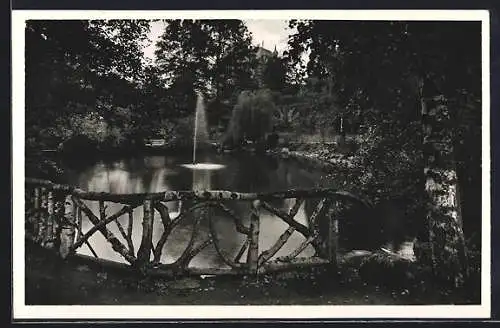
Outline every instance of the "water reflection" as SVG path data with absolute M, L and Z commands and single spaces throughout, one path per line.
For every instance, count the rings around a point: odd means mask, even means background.
M 223 170 L 191 170 L 180 165 L 191 161 L 190 154 L 177 154 L 173 156 L 150 156 L 104 161 L 67 169 L 67 182 L 76 185 L 85 190 L 123 194 L 131 193 L 160 192 L 171 190 L 228 190 L 242 192 L 255 192 L 276 191 L 294 188 L 332 187 L 324 177 L 322 172 L 306 169 L 297 163 L 293 162 L 249 155 L 227 156 L 203 152 L 201 161 L 225 165 Z M 245 236 L 237 232 L 231 218 L 215 211 L 212 215 L 217 238 L 228 257 L 234 258 L 244 241 Z M 192 235 L 193 216 L 188 215 L 172 232 L 163 250 L 162 263 L 170 263 L 176 260 L 183 252 Z M 263 210 L 260 217 L 259 249 L 262 251 L 271 247 L 289 226 L 282 220 Z M 116 261 L 125 262 L 97 232 L 90 241 L 100 257 Z M 214 248 L 210 246 L 192 260 L 191 265 L 200 267 L 225 265 L 216 255 Z M 223 203 L 237 214 L 244 225 L 249 226 L 250 203 L 241 201 L 228 201 Z M 135 249 L 139 247 L 142 234 L 142 225 L 143 209 L 141 205 L 133 211 L 134 225 L 132 237 Z M 312 199 L 303 203 L 295 217 L 301 224 L 308 225 L 307 221 L 320 199 Z M 303 241 L 304 237 L 295 230 L 284 246 L 275 256 L 287 255 Z M 155 245 L 162 235 L 163 228 L 159 214 L 155 211 L 153 241 Z M 172 217 L 178 215 L 181 207 L 191 205 L 173 201 L 165 203 Z M 202 220 L 196 244 L 208 238 L 209 229 L 207 220 Z M 295 203 L 292 199 L 272 201 L 273 206 L 289 211 Z M 106 203 L 108 216 L 120 210 L 123 204 Z M 107 226 L 122 242 L 126 243 L 115 223 Z M 99 213 L 98 202 L 86 202 L 95 214 Z M 87 231 L 93 226 L 84 216 L 83 231 Z M 300 256 L 311 256 L 314 252 L 309 246 Z M 127 226 L 128 216 L 124 215 L 118 221 L 123 226 Z M 80 251 L 88 256 L 92 254 L 84 245 Z
M 82 167 L 70 168 L 67 175 L 68 182 L 86 190 L 121 194 L 151 192 L 159 192 L 171 190 L 229 190 L 243 192 L 259 192 L 271 190 L 282 190 L 292 188 L 309 187 L 319 180 L 319 176 L 311 177 L 311 173 L 294 164 L 267 158 L 243 155 L 236 157 L 228 157 L 215 154 L 203 153 L 202 161 L 226 165 L 222 170 L 191 170 L 180 165 L 189 161 L 188 155 L 162 156 L 148 156 L 137 158 L 126 158 L 109 161 L 103 161 Z M 212 215 L 217 238 L 227 256 L 233 259 L 244 242 L 245 236 L 237 232 L 233 221 L 225 214 L 214 212 Z M 188 215 L 172 232 L 163 250 L 162 263 L 171 263 L 181 255 L 190 239 L 192 232 L 193 216 Z M 261 219 L 260 249 L 264 250 L 272 246 L 283 232 L 288 228 L 287 224 L 269 213 L 262 211 Z M 100 257 L 116 261 L 125 262 L 122 258 L 115 253 L 100 234 L 95 234 L 90 241 Z M 215 253 L 214 247 L 209 247 L 191 261 L 191 266 L 225 266 Z M 245 226 L 249 225 L 250 202 L 228 201 L 224 204 L 235 212 Z M 133 210 L 134 226 L 132 237 L 135 249 L 139 248 L 142 232 L 141 222 L 143 213 L 142 206 Z M 305 239 L 295 231 L 285 246 L 276 256 L 286 255 Z M 159 214 L 155 211 L 155 223 L 152 241 L 156 244 L 163 231 Z M 181 207 L 191 205 L 173 201 L 165 203 L 172 217 L 178 215 Z M 209 231 L 208 222 L 202 221 L 197 242 L 201 242 L 208 237 Z M 273 205 L 288 211 L 293 205 L 293 200 L 273 201 Z M 123 204 L 107 203 L 106 213 L 108 216 L 120 210 Z M 304 204 L 295 218 L 307 226 Z M 112 223 L 107 227 L 126 245 L 117 226 Z M 95 214 L 99 213 L 98 203 L 89 201 L 86 203 Z M 92 227 L 92 223 L 84 216 L 83 228 L 84 232 Z M 117 221 L 123 226 L 127 225 L 128 216 L 124 215 Z M 83 246 L 80 252 L 91 256 L 90 250 Z M 312 255 L 312 249 L 306 249 L 302 255 Z
M 192 190 L 210 190 L 211 188 L 211 176 L 212 170 L 195 169 L 193 170 L 192 171 Z

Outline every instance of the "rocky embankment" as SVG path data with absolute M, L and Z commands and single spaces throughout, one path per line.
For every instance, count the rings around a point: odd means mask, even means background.
M 291 150 L 285 147 L 280 149 L 276 151 L 269 151 L 268 153 L 272 155 L 278 155 L 282 157 L 295 159 L 309 165 L 323 169 L 330 170 L 334 168 L 338 168 L 339 166 L 347 168 L 354 168 L 354 156 L 350 155 L 350 156 L 339 153 L 332 152 L 327 149 L 319 149 L 313 150 L 303 149 Z

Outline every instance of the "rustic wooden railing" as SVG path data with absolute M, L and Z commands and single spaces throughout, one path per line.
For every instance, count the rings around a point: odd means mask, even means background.
M 63 259 L 74 254 L 85 244 L 94 256 L 98 257 L 89 238 L 99 232 L 116 252 L 133 267 L 147 273 L 171 276 L 193 274 L 256 274 L 296 267 L 325 264 L 336 267 L 338 252 L 338 210 L 342 202 L 347 201 L 360 203 L 364 206 L 372 206 L 370 202 L 350 193 L 331 189 L 298 190 L 264 193 L 239 193 L 227 191 L 169 191 L 158 193 L 126 194 L 114 194 L 99 192 L 89 192 L 43 180 L 25 179 L 26 238 L 42 246 L 56 251 Z M 238 233 L 244 235 L 244 242 L 234 258 L 230 257 L 221 246 L 212 218 L 214 210 L 232 220 Z M 190 240 L 181 255 L 172 263 L 161 263 L 162 253 L 168 250 L 166 243 L 174 228 L 190 214 L 192 226 Z M 260 218 L 264 210 L 287 223 L 288 227 L 268 249 L 259 250 Z M 191 260 L 209 245 L 213 245 L 217 254 L 227 267 L 203 268 L 188 267 Z M 139 249 L 135 250 L 132 235 L 134 220 L 134 208 L 143 207 L 142 232 Z M 224 201 L 250 202 L 249 226 L 226 205 Z M 305 240 L 286 256 L 272 259 L 296 230 Z M 317 200 L 315 207 L 307 219 L 307 224 L 298 223 L 295 217 L 302 203 L 312 199 Z M 164 230 L 154 246 L 153 240 L 153 227 L 156 210 Z M 174 201 L 188 202 L 176 215 L 170 214 L 167 203 Z M 293 204 L 288 211 L 272 206 L 274 200 L 293 199 Z M 201 222 L 208 223 L 208 237 L 202 242 L 197 241 Z M 106 212 L 108 203 L 121 204 L 121 209 L 110 215 Z M 311 257 L 298 257 L 310 244 L 316 253 Z M 85 233 L 82 229 L 82 219 L 85 215 L 93 225 Z M 98 201 L 99 213 L 95 213 L 85 202 Z M 121 237 L 117 237 L 108 227 L 115 223 Z M 126 226 L 117 219 L 124 217 L 128 218 Z

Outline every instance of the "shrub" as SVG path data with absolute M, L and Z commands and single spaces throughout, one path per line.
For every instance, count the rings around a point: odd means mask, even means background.
M 128 146 L 133 137 L 133 130 L 130 110 L 128 108 L 116 107 L 112 113 L 107 113 L 109 117 L 106 119 L 96 111 L 90 111 L 83 113 L 73 113 L 66 117 L 62 117 L 55 121 L 51 126 L 44 129 L 40 129 L 36 137 L 31 137 L 28 141 L 29 147 L 36 149 L 35 144 L 37 141 L 41 147 L 63 148 L 67 151 L 71 144 L 73 148 L 76 144 L 82 146 L 83 144 L 90 145 L 95 149 L 115 148 Z M 75 137 L 77 141 L 72 141 Z
M 66 152 L 78 149 L 85 149 L 85 152 L 96 148 L 100 145 L 105 144 L 109 136 L 108 125 L 98 113 L 94 112 L 89 112 L 84 114 L 73 114 L 66 118 L 62 118 L 54 122 L 53 126 L 40 131 L 39 138 L 43 144 L 58 148 Z
M 170 120 L 165 119 L 161 121 L 160 126 L 157 133 L 159 137 L 163 138 L 165 140 L 166 144 L 172 144 L 176 142 L 177 138 L 176 124 Z
M 94 141 L 98 144 L 103 144 L 109 137 L 108 125 L 106 121 L 96 112 L 89 112 L 85 114 L 75 114 L 70 117 L 69 121 L 70 125 L 69 127 L 71 131 L 73 136 L 78 135 L 86 136 L 89 139 Z
M 254 92 L 250 91 L 244 91 L 238 96 L 237 103 L 234 107 L 230 121 L 228 130 L 222 143 L 232 145 L 236 145 L 246 140 L 257 142 L 265 138 L 266 134 L 271 131 L 272 125 L 272 116 L 276 108 L 272 98 L 271 92 L 267 90 L 259 90 Z
M 54 182 L 63 182 L 63 176 L 64 172 L 57 160 L 53 159 L 43 156 L 38 155 L 36 156 L 25 156 L 25 175 L 31 177 L 50 180 Z
M 400 258 L 386 254 L 382 252 L 378 251 L 367 257 L 362 259 L 359 271 L 360 277 L 366 282 L 378 285 L 395 288 L 408 287 L 414 284 L 419 279 L 421 279 L 429 273 L 427 271 L 420 267 L 416 263 L 400 259 Z
M 69 154 L 82 154 L 89 153 L 94 151 L 99 147 L 96 141 L 88 137 L 89 136 L 78 134 L 80 135 L 75 135 L 66 140 L 60 144 L 59 149 L 63 152 Z
M 336 98 L 324 92 L 304 91 L 296 95 L 282 95 L 276 96 L 278 109 L 275 114 L 275 126 L 280 131 L 293 131 L 297 133 L 311 133 L 316 134 L 320 133 L 322 136 L 326 134 L 331 134 L 334 120 L 337 115 L 341 110 L 336 101 Z
M 157 133 L 157 137 L 163 138 L 168 146 L 180 147 L 191 146 L 193 142 L 194 126 L 194 118 L 195 117 L 191 116 L 184 117 L 175 119 L 166 119 L 162 120 L 158 129 Z

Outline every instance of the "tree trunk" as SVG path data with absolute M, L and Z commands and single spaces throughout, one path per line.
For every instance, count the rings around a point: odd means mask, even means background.
M 154 219 L 154 211 L 153 202 L 150 200 L 144 200 L 143 207 L 142 236 L 142 240 L 137 255 L 137 266 L 142 267 L 149 263 L 151 255 L 152 247 L 152 238 Z
M 458 287 L 463 284 L 467 271 L 465 245 L 461 223 L 461 213 L 458 198 L 457 178 L 456 167 L 453 156 L 452 129 L 450 125 L 450 114 L 445 97 L 441 95 L 430 98 L 426 91 L 428 87 L 422 79 L 419 86 L 419 94 L 423 125 L 423 150 L 425 185 L 425 192 L 427 199 L 427 204 L 425 211 L 426 228 L 428 232 L 428 240 L 419 240 L 424 242 L 424 250 L 421 254 L 420 260 L 429 261 L 436 277 L 451 283 Z
M 257 274 L 258 269 L 259 241 L 260 220 L 259 216 L 260 210 L 260 201 L 257 200 L 251 203 L 250 224 L 249 245 L 247 257 L 247 263 L 250 274 Z
M 481 183 L 481 130 L 477 127 L 481 126 L 481 111 L 480 102 L 476 99 L 474 95 L 465 95 L 461 94 L 457 105 L 461 107 L 455 118 L 458 126 L 455 151 L 457 166 L 457 171 L 463 216 L 463 221 L 462 225 L 465 237 L 476 247 L 480 249 L 481 239 L 481 206 L 477 206 L 481 203 L 482 192 Z

